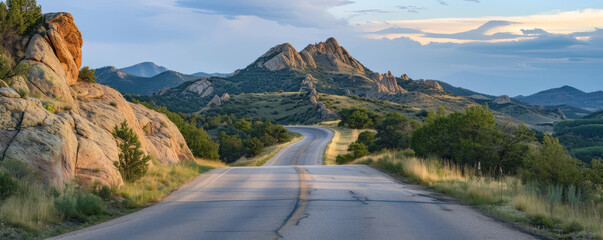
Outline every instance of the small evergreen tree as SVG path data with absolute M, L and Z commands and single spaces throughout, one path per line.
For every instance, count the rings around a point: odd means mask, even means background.
M 94 69 L 90 69 L 87 65 L 80 70 L 78 77 L 78 80 L 90 83 L 96 83 L 96 81 L 97 77 L 94 75 L 95 71 Z
M 119 157 L 119 161 L 113 162 L 120 172 L 122 176 L 126 181 L 131 182 L 138 180 L 147 172 L 148 166 L 148 162 L 151 158 L 140 150 L 141 144 L 138 137 L 128 125 L 126 119 L 119 126 L 115 126 L 113 133 L 120 150 Z

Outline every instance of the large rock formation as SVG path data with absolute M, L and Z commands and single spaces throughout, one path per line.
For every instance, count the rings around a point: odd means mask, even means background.
M 182 95 L 187 94 L 194 94 L 199 96 L 203 98 L 209 96 L 214 93 L 214 88 L 212 83 L 206 78 L 203 78 L 191 84 L 181 93 Z M 158 94 L 161 95 L 168 91 L 162 91 Z
M 87 184 L 97 181 L 105 185 L 121 185 L 123 181 L 113 162 L 118 160 L 119 151 L 115 140 L 112 135 L 113 128 L 125 120 L 139 137 L 143 151 L 163 163 L 173 163 L 195 159 L 175 125 L 164 115 L 148 109 L 143 106 L 127 102 L 120 93 L 106 86 L 77 81 L 81 62 L 81 52 L 82 40 L 81 35 L 69 13 L 54 13 L 44 15 L 45 22 L 40 29 L 46 29 L 47 35 L 35 34 L 27 44 L 25 58 L 22 62 L 31 66 L 27 73 L 27 77 L 15 76 L 10 80 L 12 88 L 31 92 L 30 97 L 23 98 L 11 88 L 0 88 L 0 160 L 15 159 L 23 162 L 40 173 L 47 182 L 59 187 L 75 178 L 82 184 Z M 44 108 L 44 104 L 56 106 L 57 112 L 53 114 Z
M 381 93 L 395 94 L 398 93 L 405 93 L 406 91 L 399 85 L 398 84 L 396 79 L 391 72 L 389 70 L 387 74 L 380 74 L 376 73 L 372 76 L 371 76 L 376 82 L 374 83 L 376 83 L 372 91 L 373 92 L 366 95 L 369 95 Z
M 494 103 L 499 104 L 504 104 L 511 103 L 511 99 L 510 97 L 506 95 L 501 95 L 503 96 L 500 96 L 494 100 Z
M 433 80 L 424 80 L 423 83 L 427 86 L 431 88 L 433 90 L 440 92 L 444 92 L 443 88 L 441 86 L 437 81 Z
M 285 43 L 272 48 L 258 59 L 255 63 L 258 67 L 264 67 L 271 71 L 276 71 L 288 68 L 300 70 L 306 70 L 317 69 L 325 71 L 329 71 L 361 74 L 365 73 L 365 69 L 357 60 L 352 57 L 346 49 L 340 46 L 334 38 L 329 38 L 327 41 L 309 45 L 299 53 L 290 43 Z

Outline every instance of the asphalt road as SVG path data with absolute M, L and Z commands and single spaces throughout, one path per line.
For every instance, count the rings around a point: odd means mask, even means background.
M 532 237 L 485 216 L 466 206 L 446 201 L 440 201 L 436 195 L 417 186 L 400 184 L 387 175 L 367 166 L 320 166 L 324 148 L 333 134 L 328 130 L 312 127 L 293 127 L 289 130 L 303 133 L 306 138 L 288 146 L 268 162 L 271 166 L 225 168 L 213 170 L 195 179 L 167 197 L 163 202 L 137 212 L 94 226 L 60 236 L 55 239 L 274 239 L 452 239 L 532 239 Z

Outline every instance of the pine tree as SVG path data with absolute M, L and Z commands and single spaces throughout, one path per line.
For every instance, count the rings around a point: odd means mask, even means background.
M 113 133 L 120 150 L 119 157 L 119 161 L 113 162 L 120 172 L 122 176 L 126 181 L 131 182 L 138 180 L 147 172 L 148 166 L 148 162 L 151 158 L 140 150 L 141 144 L 138 137 L 128 125 L 126 120 L 123 121 L 119 127 L 115 126 Z

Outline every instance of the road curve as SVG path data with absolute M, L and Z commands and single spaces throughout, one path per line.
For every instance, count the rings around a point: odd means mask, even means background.
M 322 159 L 325 150 L 328 144 L 331 140 L 333 136 L 333 131 L 321 127 L 301 126 L 287 126 L 286 128 L 290 131 L 299 133 L 303 135 L 303 139 L 289 145 L 284 148 L 263 165 L 265 166 L 299 165 L 322 165 Z
M 286 147 L 269 162 L 274 165 L 297 164 L 286 166 L 242 167 L 217 169 L 202 175 L 173 193 L 160 203 L 137 212 L 88 228 L 60 236 L 54 239 L 302 239 L 506 239 L 533 239 L 529 236 L 481 214 L 469 207 L 452 202 L 442 202 L 432 193 L 414 185 L 400 184 L 389 176 L 369 167 L 352 165 L 338 166 L 306 165 L 311 163 L 320 164 L 325 145 L 323 139 L 331 137 L 328 130 L 316 132 L 311 128 L 289 128 L 307 137 Z

